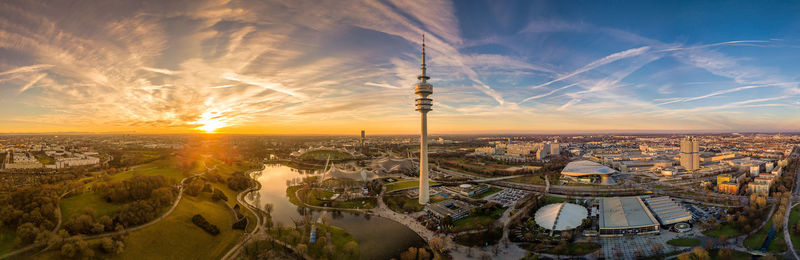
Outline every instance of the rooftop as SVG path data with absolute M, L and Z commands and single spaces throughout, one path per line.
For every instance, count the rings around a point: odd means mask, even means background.
M 657 221 L 650 211 L 639 197 L 610 197 L 606 198 L 602 198 L 600 202 L 600 220 L 599 222 L 600 228 L 629 228 L 654 225 L 658 225 Z

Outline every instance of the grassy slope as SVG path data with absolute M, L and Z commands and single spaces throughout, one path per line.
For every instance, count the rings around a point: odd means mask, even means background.
M 232 246 L 243 232 L 230 229 L 233 222 L 230 210 L 220 202 L 212 202 L 206 193 L 198 197 L 185 196 L 174 212 L 161 221 L 147 228 L 133 232 L 125 239 L 126 247 L 125 252 L 114 258 L 121 259 L 152 259 L 156 258 L 167 259 L 219 259 Z M 212 236 L 191 222 L 192 216 L 199 213 L 207 220 L 220 228 L 221 233 L 216 236 Z
M 15 237 L 15 232 L 10 231 L 5 228 L 0 228 L 0 255 L 9 252 L 13 249 L 13 242 L 16 236 Z
M 134 167 L 130 170 L 112 175 L 111 176 L 111 181 L 121 181 L 132 177 L 136 175 L 142 175 L 146 176 L 157 175 L 162 175 L 176 181 L 179 181 L 185 177 L 178 168 L 175 167 L 170 160 L 158 160 L 156 161 L 140 165 Z
M 66 221 L 70 219 L 75 215 L 80 213 L 85 208 L 91 208 L 95 210 L 97 218 L 106 215 L 113 217 L 116 212 L 121 208 L 123 204 L 117 204 L 109 203 L 102 199 L 99 194 L 89 191 L 85 191 L 84 193 L 74 196 L 62 199 L 60 205 L 62 213 L 62 220 Z

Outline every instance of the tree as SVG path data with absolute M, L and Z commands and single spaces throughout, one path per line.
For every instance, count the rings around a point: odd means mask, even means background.
M 346 254 L 350 256 L 354 256 L 358 253 L 359 247 L 358 249 L 358 244 L 354 241 L 349 241 L 343 246 L 343 250 L 345 253 Z
M 691 253 L 694 257 L 694 259 L 701 260 L 707 260 L 711 259 L 708 252 L 704 248 L 700 247 L 694 247 L 696 248 L 692 249 Z
M 308 246 L 306 244 L 300 243 L 294 248 L 296 249 L 298 254 L 302 256 L 303 255 L 305 255 L 308 251 Z
M 652 250 L 655 254 L 659 254 L 661 253 L 663 249 L 663 245 L 660 243 L 654 243 L 652 246 Z

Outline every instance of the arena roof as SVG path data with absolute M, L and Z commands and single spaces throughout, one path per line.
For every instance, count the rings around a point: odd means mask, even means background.
M 601 229 L 633 228 L 645 226 L 658 225 L 657 221 L 650 211 L 639 197 L 608 197 L 600 199 L 600 213 L 599 225 Z
M 587 209 L 579 205 L 564 202 L 564 203 L 549 204 L 539 209 L 535 214 L 535 220 L 538 225 L 548 230 L 562 231 L 565 230 L 573 229 L 581 225 L 583 220 L 589 215 Z
M 584 160 L 575 161 L 568 163 L 561 173 L 562 174 L 570 176 L 595 175 L 610 175 L 617 172 L 613 169 L 598 163 L 590 161 Z

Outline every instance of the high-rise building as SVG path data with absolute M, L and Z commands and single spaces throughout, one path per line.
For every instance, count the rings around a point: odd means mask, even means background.
M 365 145 L 365 130 L 361 130 L 361 137 L 360 142 L 362 149 Z
M 416 99 L 416 110 L 420 112 L 421 116 L 421 128 L 420 151 L 420 157 L 419 192 L 419 204 L 427 204 L 429 201 L 429 175 L 427 135 L 427 113 L 432 110 L 432 99 L 427 97 L 433 93 L 433 86 L 426 81 L 430 78 L 426 75 L 425 50 L 424 36 L 423 34 L 422 49 L 422 54 L 421 75 L 418 76 L 419 82 L 415 87 L 415 93 L 420 97 Z
M 699 146 L 699 142 L 693 137 L 688 136 L 681 141 L 680 148 L 680 165 L 684 167 L 686 170 L 693 171 L 699 169 L 700 165 Z

